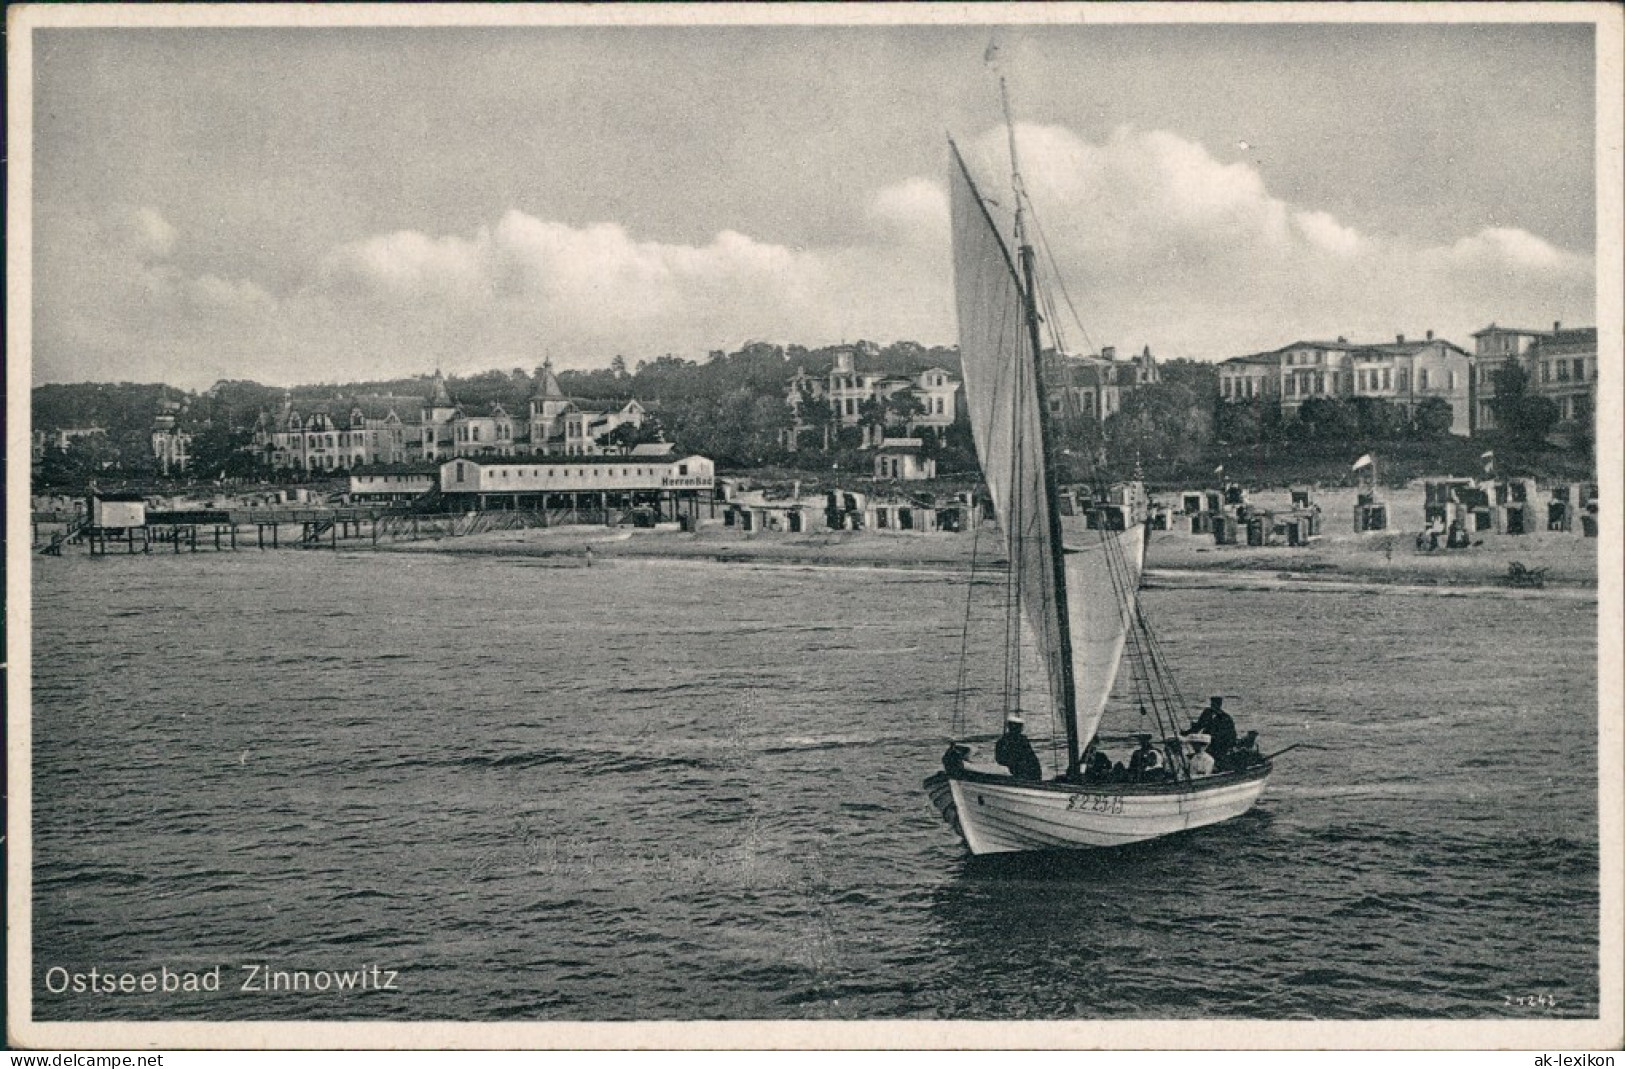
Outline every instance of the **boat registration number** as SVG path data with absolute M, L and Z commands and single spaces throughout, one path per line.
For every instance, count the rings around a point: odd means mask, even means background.
M 1122 813 L 1124 808 L 1124 800 L 1122 795 L 1089 794 L 1075 794 L 1070 797 L 1067 808 L 1071 810 L 1117 815 Z

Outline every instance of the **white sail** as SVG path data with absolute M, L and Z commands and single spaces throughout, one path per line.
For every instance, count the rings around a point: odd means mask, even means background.
M 1077 730 L 1080 746 L 1093 738 L 1117 677 L 1129 628 L 1133 625 L 1133 611 L 1144 558 L 1145 534 L 1143 524 L 1132 523 L 1123 531 L 1100 530 L 1083 532 L 1066 547 L 1065 557 L 1071 642 L 1073 650 Z
M 1150 662 L 1155 653 L 1136 603 L 1146 544 L 1140 499 L 1117 502 L 1126 530 L 1110 531 L 1104 513 L 1093 529 L 1076 516 L 1064 531 L 1046 465 L 1047 432 L 1030 281 L 1032 250 L 1023 243 L 1018 267 L 955 148 L 950 174 L 956 301 L 966 396 L 976 448 L 1007 545 L 1010 587 L 1020 595 L 1019 632 L 1019 648 L 1007 651 L 1005 700 L 1027 711 L 1067 715 L 1069 758 L 1093 737 L 1112 693 L 1132 630 L 1135 650 Z M 1029 780 L 965 762 L 963 749 L 950 749 L 939 772 L 923 783 L 935 807 L 975 854 L 1121 846 L 1232 819 L 1252 808 L 1274 767 L 1267 757 L 1209 774 L 1100 776 L 1075 766 L 1048 780 Z M 1162 669 L 1155 665 L 1144 681 L 1154 685 Z M 1020 175 L 1012 174 L 1020 198 Z
M 1050 518 L 1042 443 L 1041 412 L 1021 285 L 1009 252 L 954 147 L 950 177 L 956 306 L 966 397 L 972 431 L 983 473 L 999 520 L 1036 650 L 1046 668 L 1050 700 L 1055 703 L 1063 692 L 1064 654 Z

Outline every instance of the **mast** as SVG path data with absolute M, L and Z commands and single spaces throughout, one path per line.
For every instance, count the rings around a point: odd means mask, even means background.
M 1031 367 L 1037 400 L 1039 435 L 1039 457 L 1043 463 L 1044 491 L 1048 501 L 1048 530 L 1058 622 L 1061 693 L 1057 696 L 1067 737 L 1067 766 L 1069 770 L 1077 766 L 1083 741 L 1079 739 L 1073 654 L 1064 557 L 1064 548 L 1054 470 L 1050 462 L 1052 437 L 1041 354 L 1042 350 L 1036 295 L 1034 250 L 1027 239 L 1024 220 L 1025 188 L 1020 174 L 1015 133 L 1006 80 L 1001 74 L 1000 88 L 1007 128 L 1015 205 L 1015 235 L 1023 277 L 1023 301 L 1031 354 Z

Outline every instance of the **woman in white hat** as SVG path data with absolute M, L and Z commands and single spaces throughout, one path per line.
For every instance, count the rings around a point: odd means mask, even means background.
M 1186 737 L 1193 750 L 1187 761 L 1191 777 L 1212 775 L 1215 770 L 1215 759 L 1206 751 L 1210 740 L 1206 734 L 1193 734 Z

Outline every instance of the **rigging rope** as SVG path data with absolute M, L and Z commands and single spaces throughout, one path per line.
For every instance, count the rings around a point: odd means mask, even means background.
M 955 700 L 951 725 L 952 739 L 956 740 L 964 735 L 966 724 L 966 709 L 969 678 L 969 652 L 971 623 L 976 583 L 981 523 L 976 502 L 976 496 L 973 491 L 971 498 L 970 521 L 973 525 L 973 541 L 969 580 L 966 586 L 966 601 L 965 616 L 962 628 L 962 641 L 959 667 L 955 689 Z
M 1055 287 L 1059 289 L 1074 319 L 1090 353 L 1095 353 L 1097 350 L 1066 288 L 1040 219 L 1035 211 L 1031 211 L 1031 203 L 1029 199 L 1029 214 L 1038 236 L 1039 244 L 1043 249 L 1055 281 Z M 1059 348 L 1058 316 L 1052 329 L 1056 334 Z

